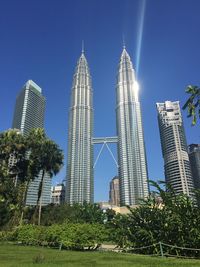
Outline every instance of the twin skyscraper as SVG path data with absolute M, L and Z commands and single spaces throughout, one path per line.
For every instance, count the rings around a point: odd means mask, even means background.
M 116 128 L 117 132 L 116 136 L 110 137 L 93 137 L 93 123 L 94 119 L 93 108 L 93 93 L 89 67 L 83 50 L 78 62 L 73 79 L 69 119 L 68 138 L 67 173 L 66 200 L 69 204 L 86 202 L 93 203 L 94 199 L 94 168 L 97 161 L 94 162 L 94 154 L 93 149 L 95 144 L 102 144 L 108 147 L 107 143 L 117 143 L 118 161 L 115 160 L 118 170 L 120 198 L 120 205 L 138 205 L 140 200 L 146 198 L 149 193 L 148 178 L 142 122 L 140 105 L 138 93 L 138 86 L 130 57 L 124 46 L 120 59 L 118 69 L 116 87 Z M 171 184 L 177 194 L 184 193 L 194 198 L 193 190 L 200 188 L 200 170 L 199 166 L 200 152 L 199 145 L 192 144 L 189 148 L 189 156 L 184 130 L 180 107 L 178 102 L 165 101 L 164 103 L 157 103 L 158 118 L 164 164 L 166 182 Z M 12 127 L 18 129 L 22 134 L 26 136 L 32 128 L 44 127 L 45 98 L 42 94 L 42 89 L 35 83 L 31 80 L 28 80 L 17 97 Z M 26 205 L 36 205 L 39 185 L 41 178 L 41 174 L 31 182 L 28 191 Z M 51 179 L 46 175 L 42 199 L 43 206 L 50 203 L 50 195 Z
M 116 91 L 116 121 L 117 137 L 109 138 L 117 143 L 118 159 L 118 172 L 120 184 L 120 205 L 137 205 L 140 199 L 146 198 L 149 193 L 148 179 L 146 157 L 140 105 L 138 93 L 138 87 L 132 63 L 129 55 L 124 46 L 120 59 L 118 69 Z M 69 119 L 68 140 L 67 171 L 67 184 L 66 199 L 69 204 L 77 203 L 90 202 L 94 202 L 94 162 L 93 147 L 97 138 L 93 138 L 93 123 L 94 119 L 93 110 L 93 91 L 90 73 L 87 61 L 83 50 L 78 61 L 73 79 Z

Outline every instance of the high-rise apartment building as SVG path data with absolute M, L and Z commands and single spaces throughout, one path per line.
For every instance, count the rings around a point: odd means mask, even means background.
M 20 130 L 22 134 L 26 136 L 32 128 L 43 128 L 44 126 L 45 99 L 45 98 L 42 94 L 42 90 L 36 83 L 31 80 L 28 80 L 22 89 L 17 97 L 16 101 L 15 110 L 14 114 L 12 127 Z M 39 185 L 41 180 L 42 174 L 38 174 L 40 175 L 34 179 L 30 184 L 27 195 L 26 204 L 29 205 L 36 205 L 37 202 Z M 50 200 L 51 194 L 51 180 L 47 174 L 44 179 L 44 188 L 42 196 L 42 205 L 50 204 L 51 198 Z
M 116 176 L 111 180 L 110 184 L 109 197 L 109 201 L 110 205 L 120 206 L 120 201 L 119 186 L 119 178 L 120 177 Z
M 184 129 L 179 103 L 178 101 L 173 102 L 169 101 L 165 101 L 164 103 L 157 103 L 158 119 L 159 126 L 162 151 L 164 162 L 165 178 L 167 183 L 171 184 L 177 194 L 180 193 L 184 193 L 189 196 L 193 196 L 193 189 L 194 189 L 191 171 L 189 159 L 187 150 L 187 146 L 186 141 Z
M 116 93 L 117 95 L 116 108 L 117 124 L 118 146 L 118 160 L 119 170 L 120 192 L 120 203 L 122 206 L 127 205 L 137 205 L 140 199 L 148 196 L 149 192 L 147 168 L 144 140 L 142 122 L 141 111 L 138 93 L 138 85 L 136 80 L 132 63 L 129 55 L 124 46 L 121 56 L 118 69 Z
M 93 131 L 93 96 L 90 73 L 87 61 L 83 51 L 78 61 L 73 80 L 71 95 L 71 104 L 69 118 L 68 141 L 67 171 L 66 201 L 70 204 L 77 203 L 83 203 L 84 201 L 92 203 L 94 198 L 93 173 L 93 147 L 92 143 Z
M 196 189 L 200 189 L 200 144 L 192 144 L 188 146 L 188 151 L 190 163 L 192 174 L 194 184 L 194 188 Z

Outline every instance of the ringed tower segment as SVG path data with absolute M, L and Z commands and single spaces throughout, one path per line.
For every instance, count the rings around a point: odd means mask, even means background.
M 93 145 L 92 141 L 93 131 L 93 93 L 92 89 L 90 73 L 87 61 L 82 49 L 82 53 L 78 61 L 73 79 L 73 82 L 71 94 L 71 102 L 69 118 L 68 143 L 67 172 L 66 200 L 69 204 L 78 203 L 82 203 L 85 201 L 89 203 L 92 203 L 94 199 L 94 190 L 93 157 Z
M 118 147 L 118 161 L 119 169 L 120 191 L 120 203 L 122 206 L 127 205 L 136 205 L 139 203 L 139 199 L 147 197 L 149 193 L 148 180 L 146 157 L 142 124 L 141 111 L 138 93 L 138 87 L 132 63 L 129 55 L 124 46 L 121 56 L 118 68 L 116 92 L 116 109 L 117 125 Z

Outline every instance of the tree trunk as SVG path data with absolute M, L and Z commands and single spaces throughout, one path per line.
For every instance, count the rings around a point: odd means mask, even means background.
M 20 224 L 19 222 L 20 226 L 21 226 L 23 222 L 24 210 L 24 209 L 26 205 L 27 194 L 30 181 L 27 181 L 25 185 L 25 188 L 23 196 L 22 213 L 21 211 Z
M 38 219 L 38 225 L 40 225 L 41 220 L 41 216 L 42 202 L 42 198 L 44 183 L 44 178 L 45 172 L 43 169 L 42 173 L 41 184 L 41 188 L 39 200 L 39 204 Z

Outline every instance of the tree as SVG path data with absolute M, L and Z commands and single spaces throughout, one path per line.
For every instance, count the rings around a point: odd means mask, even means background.
M 46 137 L 46 135 L 43 129 L 37 128 L 39 129 L 33 129 L 30 133 L 29 138 L 30 136 L 30 144 L 31 149 L 30 160 L 33 164 L 32 165 L 33 170 L 35 167 L 38 171 L 39 174 L 41 171 L 41 180 L 39 186 L 38 194 L 38 198 L 36 208 L 36 212 L 38 209 L 38 225 L 40 225 L 41 218 L 42 196 L 44 184 L 44 179 L 46 174 L 50 176 L 50 178 L 58 173 L 60 169 L 63 164 L 63 154 L 56 143 Z
M 42 211 L 43 215 L 41 219 L 41 225 L 51 225 L 56 223 L 59 224 L 66 222 L 75 223 L 87 223 L 92 224 L 94 223 L 103 224 L 109 219 L 110 221 L 112 217 L 114 217 L 115 212 L 107 214 L 107 212 L 103 212 L 103 211 L 99 206 L 99 205 L 94 203 L 94 204 L 83 202 L 85 203 L 81 204 L 75 203 L 74 205 L 70 205 L 66 203 L 59 205 L 50 204 L 50 205 L 42 207 Z
M 47 138 L 43 129 L 38 128 L 32 130 L 26 138 L 18 130 L 9 130 L 0 134 L 0 213 L 4 214 L 0 219 L 0 227 L 10 220 L 14 212 L 18 221 L 19 219 L 19 215 L 21 211 L 21 216 L 20 223 L 23 219 L 23 214 L 26 203 L 26 197 L 30 181 L 34 180 L 38 176 L 41 171 L 42 173 L 42 177 L 39 189 L 37 206 L 42 203 L 41 198 L 45 173 L 48 173 L 50 177 L 51 177 L 58 172 L 62 164 L 63 156 L 62 152 L 54 142 Z M 14 220 L 13 224 L 17 224 L 18 222 Z M 41 205 L 40 207 L 40 214 L 41 212 Z
M 150 195 L 148 199 L 144 200 L 143 204 L 134 209 L 129 206 L 130 214 L 124 215 L 118 214 L 108 223 L 108 227 L 110 234 L 110 239 L 119 245 L 118 246 L 124 249 L 128 248 L 133 250 L 134 253 L 152 254 L 160 254 L 160 249 L 158 243 L 161 242 L 172 246 L 164 246 L 164 253 L 169 254 L 185 256 L 193 256 L 197 257 L 200 253 L 194 250 L 183 250 L 179 248 L 175 248 L 174 246 L 192 248 L 198 248 L 200 245 L 200 213 L 199 208 L 196 204 L 195 200 L 184 194 L 176 194 L 171 186 L 167 184 L 163 182 L 157 183 L 153 181 L 149 181 L 155 189 Z M 165 184 L 165 188 L 161 185 Z M 138 250 L 134 248 L 141 248 Z
M 0 225 L 2 226 L 6 224 L 11 218 L 15 213 L 15 220 L 17 219 L 17 215 L 22 205 L 22 195 L 24 181 L 26 180 L 26 173 L 28 162 L 26 155 L 27 149 L 26 142 L 25 138 L 21 135 L 19 131 L 15 130 L 8 130 L 0 134 L 0 200 L 1 212 L 5 216 L 1 216 L 2 222 L 0 219 Z
M 186 93 L 190 94 L 190 96 L 186 102 L 183 107 L 183 109 L 184 111 L 187 107 L 188 113 L 188 117 L 192 117 L 192 125 L 195 125 L 197 121 L 197 115 L 200 119 L 200 88 L 198 86 L 194 86 L 190 85 L 186 88 Z

